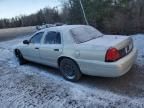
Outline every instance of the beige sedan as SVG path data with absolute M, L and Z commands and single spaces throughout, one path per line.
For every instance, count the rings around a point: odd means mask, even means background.
M 35 62 L 54 67 L 59 68 L 64 78 L 70 81 L 75 81 L 79 80 L 82 74 L 90 75 L 94 76 L 111 77 L 118 77 L 123 75 L 130 70 L 135 60 L 137 55 L 137 51 L 133 44 L 133 42 L 132 38 L 127 36 L 109 35 L 105 35 L 100 32 L 96 29 L 90 26 L 82 25 L 63 25 L 65 26 L 53 27 L 41 30 L 37 32 L 28 40 L 26 40 L 14 50 L 15 54 L 18 59 L 20 64 L 23 64 L 29 61 Z

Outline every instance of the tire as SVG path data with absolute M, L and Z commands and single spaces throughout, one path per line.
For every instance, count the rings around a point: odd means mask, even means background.
M 18 50 L 17 49 L 15 54 L 18 60 L 20 66 L 21 65 L 26 64 L 27 61 L 23 58 L 22 53 Z
M 82 74 L 81 73 L 79 67 L 73 60 L 65 58 L 66 59 L 63 59 L 60 63 L 60 70 L 63 76 L 66 80 L 74 82 L 78 81 L 81 77 Z

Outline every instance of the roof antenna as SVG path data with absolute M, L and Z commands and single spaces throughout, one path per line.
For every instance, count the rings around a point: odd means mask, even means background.
M 85 21 L 87 25 L 89 25 L 85 12 L 83 5 L 81 1 L 82 0 L 79 0 L 82 10 Z

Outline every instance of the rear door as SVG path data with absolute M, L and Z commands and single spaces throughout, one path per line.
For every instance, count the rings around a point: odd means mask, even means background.
M 45 65 L 46 64 L 52 66 L 57 67 L 57 60 L 59 57 L 61 55 L 63 46 L 61 34 L 62 33 L 54 31 L 50 31 L 45 35 L 42 45 L 41 43 L 40 52 L 40 57 L 43 61 Z

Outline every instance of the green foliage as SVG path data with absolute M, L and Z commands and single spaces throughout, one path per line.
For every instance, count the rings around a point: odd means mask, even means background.
M 108 33 L 121 34 L 127 34 L 140 32 L 144 32 L 144 0 L 82 0 L 88 21 L 90 24 L 96 27 L 104 32 Z M 71 24 L 83 24 L 85 23 L 80 5 L 79 0 L 69 0 L 69 9 L 68 7 L 69 13 L 66 15 L 69 16 L 66 21 L 69 22 Z
M 96 27 L 100 30 L 106 33 L 121 34 L 128 34 L 144 32 L 144 0 L 81 0 L 83 4 L 89 24 Z M 85 24 L 85 22 L 82 11 L 81 9 L 79 0 L 66 0 L 69 2 L 64 2 L 64 0 L 63 1 L 63 7 L 61 12 L 59 14 L 58 10 L 49 8 L 45 8 L 41 10 L 34 14 L 27 16 L 21 16 L 10 19 L 1 19 L 0 22 L 0 28 L 13 27 L 27 26 L 40 25 L 44 23 L 51 23 L 62 22 L 68 24 Z

